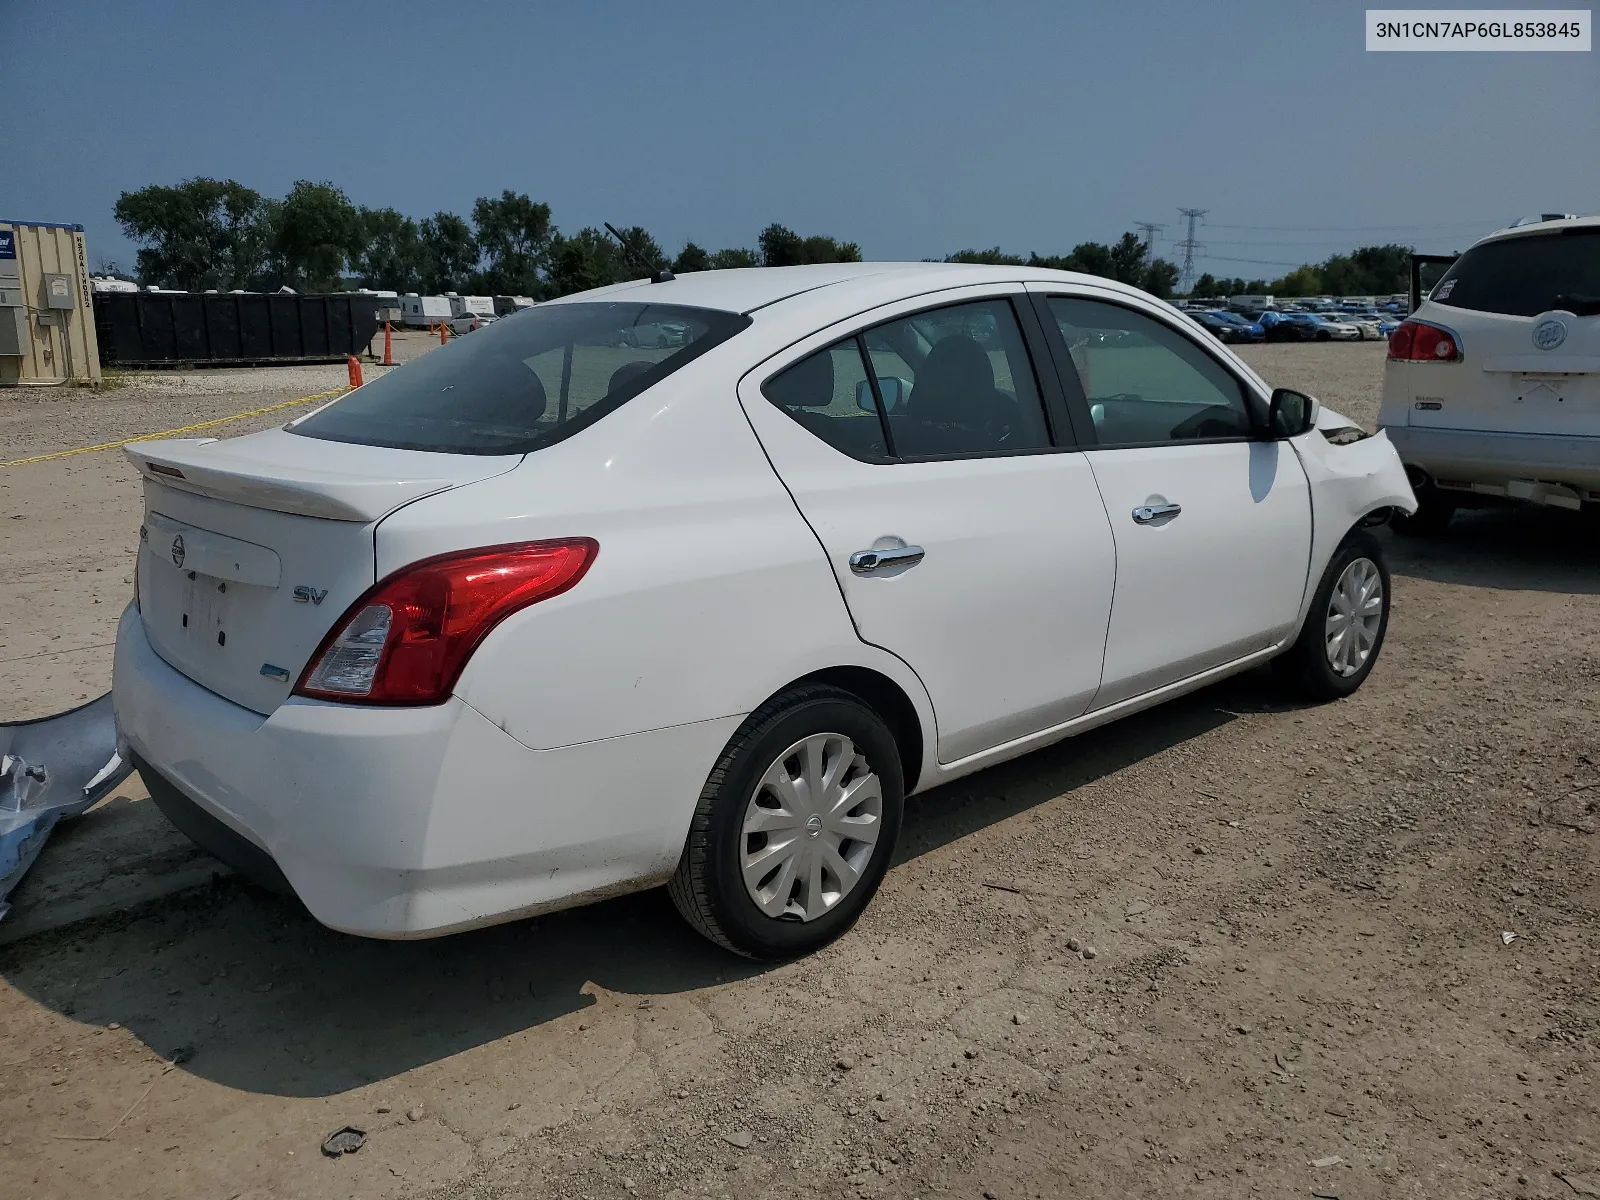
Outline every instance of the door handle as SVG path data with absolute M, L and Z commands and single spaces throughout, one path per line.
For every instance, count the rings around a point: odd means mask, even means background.
M 1181 513 L 1181 505 L 1176 503 L 1166 503 L 1158 505 L 1148 505 L 1136 507 L 1131 511 L 1134 522 L 1142 524 L 1149 524 L 1165 517 L 1175 517 Z
M 924 558 L 925 552 L 921 546 L 907 545 L 908 546 L 860 551 L 851 554 L 848 561 L 852 572 L 859 575 L 867 575 L 891 566 L 913 566 Z

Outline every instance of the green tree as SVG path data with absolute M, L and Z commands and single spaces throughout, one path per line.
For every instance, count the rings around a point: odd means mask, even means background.
M 499 198 L 480 197 L 475 201 L 472 212 L 477 244 L 488 263 L 478 284 L 488 293 L 538 295 L 541 288 L 541 274 L 547 264 L 555 231 L 552 225 L 550 205 L 533 201 L 527 195 L 504 190 Z
M 637 270 L 630 268 L 621 249 L 612 237 L 602 230 L 586 227 L 570 237 L 558 234 L 551 244 L 548 289 L 551 296 L 561 296 L 637 277 Z
M 266 270 L 271 251 L 272 232 L 268 202 L 257 192 L 234 181 L 195 177 L 174 186 L 152 185 L 120 195 L 114 209 L 115 218 L 129 239 L 142 244 L 135 260 L 139 282 L 149 285 L 202 291 L 211 288 L 226 290 L 256 285 Z
M 1176 287 L 1180 272 L 1176 265 L 1164 259 L 1154 258 L 1148 265 L 1138 286 L 1152 295 L 1164 299 L 1171 297 Z
M 639 225 L 619 230 L 627 248 L 621 253 L 621 264 L 625 279 L 639 277 L 642 272 L 647 270 L 651 275 L 662 267 L 671 265 L 664 251 L 649 232 Z
M 1191 291 L 1191 295 L 1198 297 L 1212 297 L 1221 294 L 1217 280 L 1209 273 L 1203 273 L 1196 281 Z
M 471 228 L 465 220 L 456 214 L 441 211 L 422 221 L 419 230 L 424 249 L 423 253 L 422 290 L 434 294 L 465 289 L 477 268 L 480 252 Z
M 276 257 L 284 280 L 299 291 L 324 292 L 341 290 L 346 261 L 360 253 L 361 223 L 358 213 L 343 191 L 329 182 L 297 181 L 277 212 Z
M 362 233 L 357 253 L 352 257 L 351 264 L 363 287 L 395 290 L 402 293 L 419 290 L 422 285 L 425 265 L 425 249 L 417 223 L 392 208 L 370 209 L 362 207 L 357 211 Z
M 840 242 L 830 237 L 818 235 L 803 238 L 787 227 L 774 223 L 763 230 L 758 239 L 761 265 L 769 267 L 811 264 L 861 261 L 860 249 L 856 243 Z
M 1111 278 L 1137 287 L 1142 283 L 1146 269 L 1146 261 L 1149 245 L 1131 232 L 1126 232 L 1109 250 L 1112 271 Z
M 680 274 L 702 271 L 710 269 L 711 254 L 705 249 L 690 240 L 684 247 L 672 264 L 674 272 Z
M 735 269 L 759 267 L 763 264 L 757 252 L 744 248 L 723 248 L 710 256 L 710 269 Z
M 945 262 L 993 265 L 1023 265 L 1025 261 L 1021 256 L 1006 253 L 996 246 L 986 250 L 962 250 L 946 257 Z
M 1268 286 L 1273 294 L 1293 297 L 1318 294 L 1324 291 L 1323 281 L 1318 268 L 1308 265 L 1304 265 L 1289 272 L 1283 277 Z

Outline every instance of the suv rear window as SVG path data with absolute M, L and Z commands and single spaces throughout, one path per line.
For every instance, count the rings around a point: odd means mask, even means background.
M 1509 315 L 1532 316 L 1553 309 L 1569 309 L 1582 314 L 1600 301 L 1600 228 L 1580 227 L 1554 233 L 1512 237 L 1484 243 L 1469 249 L 1453 264 L 1430 293 L 1430 300 L 1454 307 Z
M 489 324 L 376 379 L 290 428 L 293 433 L 324 440 L 425 451 L 489 455 L 529 452 L 562 439 L 591 424 L 751 323 L 747 316 L 718 310 L 636 303 L 581 302 L 537 306 Z

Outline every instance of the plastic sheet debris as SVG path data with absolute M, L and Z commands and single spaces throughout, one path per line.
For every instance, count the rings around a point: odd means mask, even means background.
M 1508 946 L 1513 942 L 1518 939 L 1519 935 L 1511 931 L 1502 931 L 1500 937 L 1502 944 Z
M 0 725 L 0 920 L 11 910 L 7 898 L 35 860 L 58 821 L 78 815 L 109 794 L 132 770 L 119 755 L 111 697 L 108 693 L 80 707 L 38 720 Z

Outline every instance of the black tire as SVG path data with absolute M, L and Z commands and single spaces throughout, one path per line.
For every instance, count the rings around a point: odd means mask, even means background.
M 669 893 L 682 916 L 702 935 L 731 951 L 756 960 L 782 960 L 807 954 L 829 943 L 851 927 L 878 888 L 890 862 L 902 822 L 904 789 L 901 759 L 892 733 L 875 711 L 855 695 L 827 684 L 801 685 L 770 700 L 744 721 L 711 771 L 697 804 L 682 857 L 669 884 Z M 805 738 L 826 732 L 847 736 L 879 781 L 882 800 L 877 840 L 856 883 L 828 911 L 811 920 L 771 917 L 756 906 L 739 869 L 745 813 L 763 776 L 784 751 Z
M 1372 534 L 1361 528 L 1349 533 L 1333 555 L 1320 580 L 1300 634 L 1290 649 L 1273 662 L 1275 669 L 1297 694 L 1312 701 L 1329 701 L 1349 696 L 1363 684 L 1378 660 L 1386 634 L 1390 608 L 1390 575 L 1381 546 Z M 1347 568 L 1361 558 L 1375 566 L 1381 585 L 1381 608 L 1373 643 L 1364 661 L 1349 675 L 1337 671 L 1330 662 L 1326 644 L 1326 625 L 1334 590 Z
M 1458 507 L 1457 502 L 1430 485 L 1416 489 L 1419 506 L 1415 514 L 1408 516 L 1397 512 L 1391 519 L 1390 524 L 1396 533 L 1408 537 L 1428 537 L 1441 535 L 1446 532 Z

